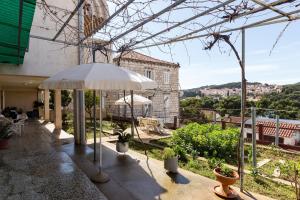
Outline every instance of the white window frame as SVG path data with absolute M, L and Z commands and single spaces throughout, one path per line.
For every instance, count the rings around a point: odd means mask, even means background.
M 154 71 L 150 69 L 145 69 L 145 76 L 150 79 L 154 80 Z
M 164 84 L 170 84 L 170 72 L 169 71 L 165 71 L 164 73 L 163 71 L 163 80 Z

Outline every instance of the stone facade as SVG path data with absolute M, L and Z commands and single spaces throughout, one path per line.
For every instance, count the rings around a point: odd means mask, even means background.
M 179 65 L 155 59 L 136 52 L 133 52 L 135 59 L 127 59 L 126 56 L 120 60 L 120 66 L 139 73 L 152 79 L 156 81 L 158 85 L 158 88 L 154 90 L 141 92 L 133 92 L 136 94 L 141 95 L 148 98 L 152 100 L 152 106 L 135 106 L 134 111 L 135 117 L 142 116 L 155 117 L 163 119 L 165 123 L 174 123 L 174 117 L 179 118 Z M 115 93 L 111 92 L 106 94 L 106 106 L 107 114 L 111 113 L 115 116 L 119 116 L 129 118 L 130 116 L 130 110 L 128 106 L 115 106 L 114 103 L 117 99 L 124 97 L 124 92 Z M 126 95 L 130 95 L 130 91 L 126 91 Z M 117 57 L 114 60 L 115 64 L 117 61 Z

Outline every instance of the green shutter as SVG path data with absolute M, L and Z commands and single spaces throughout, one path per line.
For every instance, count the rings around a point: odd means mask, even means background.
M 24 57 L 25 52 L 28 47 L 29 41 L 29 36 L 34 14 L 36 4 L 36 0 L 23 0 L 23 5 L 22 24 L 20 46 L 20 60 L 18 57 L 18 39 L 19 17 L 19 11 L 20 5 L 19 0 L 1 0 L 0 3 L 0 63 L 21 64 L 23 63 Z

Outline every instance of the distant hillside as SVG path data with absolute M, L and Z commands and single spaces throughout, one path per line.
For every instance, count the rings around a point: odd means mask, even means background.
M 208 88 L 213 89 L 217 89 L 230 88 L 228 89 L 236 88 L 240 88 L 241 86 L 241 82 L 231 82 L 229 83 L 217 85 L 211 85 L 203 86 L 196 88 L 189 89 L 183 90 L 184 94 L 183 98 L 184 97 L 194 97 L 198 95 L 199 94 L 199 90 L 202 89 Z M 249 82 L 246 84 L 251 85 L 258 85 L 263 83 L 255 82 Z

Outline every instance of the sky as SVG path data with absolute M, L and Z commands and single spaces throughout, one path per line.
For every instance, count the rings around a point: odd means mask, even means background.
M 270 52 L 279 35 L 284 28 L 286 23 L 271 25 L 263 27 L 246 29 L 246 79 L 251 82 L 258 82 L 274 84 L 286 84 L 300 82 L 300 20 L 290 23 L 270 55 Z M 223 44 L 221 50 L 216 46 L 211 51 L 203 50 L 203 45 L 198 39 L 174 44 L 170 48 L 162 46 L 159 48 L 155 47 L 139 50 L 142 53 L 160 59 L 173 62 L 180 64 L 180 83 L 181 89 L 188 89 L 206 85 L 227 83 L 240 81 L 240 68 L 236 59 L 233 53 L 229 53 L 229 47 Z M 191 13 L 182 10 L 168 16 L 168 19 L 179 21 L 191 17 Z M 236 33 L 231 36 L 231 41 L 236 41 L 235 46 L 240 53 L 241 49 L 241 34 Z M 145 28 L 154 33 L 166 28 L 149 22 Z M 168 33 L 167 37 L 173 37 L 184 34 L 176 28 Z M 151 9 L 156 12 L 165 7 L 161 2 L 153 5 Z M 237 19 L 227 26 L 236 27 L 241 25 L 239 21 Z M 210 18 L 201 17 L 198 21 L 205 25 Z M 274 16 L 274 12 L 268 10 L 269 16 Z M 260 20 L 259 16 L 251 20 Z M 167 53 L 171 49 L 172 54 Z M 122 32 L 121 29 L 116 31 Z M 135 38 L 133 34 L 131 38 Z M 268 18 L 268 15 L 264 17 Z
M 278 36 L 283 29 L 285 24 L 255 28 L 246 30 L 246 76 L 247 80 L 253 82 L 255 81 L 264 83 L 279 84 L 286 84 L 300 82 L 300 22 L 292 22 L 284 33 L 273 50 L 270 56 L 270 52 Z M 180 81 L 181 89 L 188 89 L 206 85 L 240 81 L 240 68 L 234 55 L 227 52 L 223 53 L 217 48 L 210 51 L 203 50 L 203 44 L 196 40 L 184 43 L 185 45 L 178 43 L 172 47 L 172 54 L 167 53 L 163 53 L 155 47 L 150 49 L 144 50 L 142 52 L 157 58 L 180 63 Z M 241 41 L 241 37 L 238 37 L 235 45 L 240 51 Z

